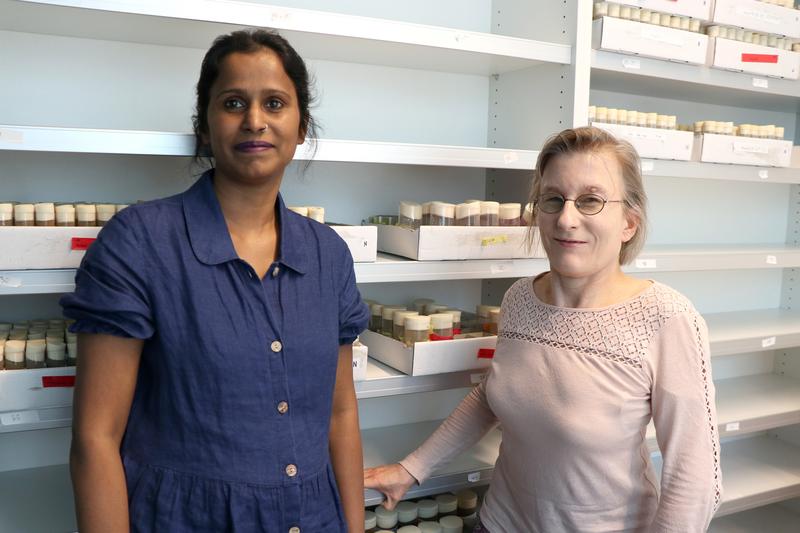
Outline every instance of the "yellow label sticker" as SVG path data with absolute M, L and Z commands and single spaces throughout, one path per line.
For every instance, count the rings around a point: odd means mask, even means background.
M 485 237 L 481 239 L 481 246 L 484 247 L 494 245 L 508 243 L 508 235 L 496 235 L 498 236 Z

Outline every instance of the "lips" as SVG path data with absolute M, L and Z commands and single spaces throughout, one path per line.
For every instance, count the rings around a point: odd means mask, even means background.
M 247 141 L 235 145 L 234 149 L 241 152 L 258 152 L 268 150 L 275 147 L 274 145 L 265 141 Z
M 586 244 L 586 241 L 575 240 L 569 239 L 561 239 L 555 238 L 554 240 L 562 246 L 569 247 L 577 246 L 579 245 Z

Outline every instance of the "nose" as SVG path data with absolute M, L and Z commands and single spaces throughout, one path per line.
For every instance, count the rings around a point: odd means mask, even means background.
M 574 200 L 565 200 L 562 210 L 557 214 L 557 224 L 560 229 L 567 229 L 576 227 L 581 215 L 576 206 Z
M 268 126 L 266 113 L 257 106 L 250 106 L 244 115 L 242 126 L 246 131 L 255 132 L 261 132 L 266 130 Z

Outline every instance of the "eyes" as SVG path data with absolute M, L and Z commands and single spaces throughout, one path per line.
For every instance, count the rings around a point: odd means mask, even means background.
M 573 200 L 578 211 L 587 215 L 593 215 L 599 213 L 608 201 L 596 194 L 583 194 Z M 553 214 L 560 213 L 568 199 L 557 193 L 547 193 L 540 196 L 536 203 L 538 208 L 544 213 Z
M 233 112 L 244 110 L 247 108 L 248 104 L 243 98 L 235 96 L 224 99 L 223 104 L 224 109 Z M 276 112 L 282 109 L 286 105 L 280 98 L 272 96 L 267 98 L 263 103 L 263 107 L 267 110 Z

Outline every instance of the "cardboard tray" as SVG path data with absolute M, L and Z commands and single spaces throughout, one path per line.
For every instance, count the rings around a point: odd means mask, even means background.
M 694 134 L 689 132 L 674 130 L 592 122 L 592 125 L 608 131 L 618 138 L 628 141 L 635 147 L 641 158 L 678 160 L 685 161 L 691 160 Z
M 375 262 L 377 258 L 377 245 L 378 239 L 376 226 L 354 226 L 334 224 L 328 224 L 346 243 L 353 257 L 353 261 L 357 263 L 364 262 Z
M 704 162 L 779 167 L 790 167 L 793 145 L 792 141 L 743 137 L 728 135 L 708 134 L 696 135 L 694 149 L 695 159 Z
M 538 239 L 538 228 L 532 228 L 534 245 L 529 253 L 526 243 L 529 227 L 504 227 L 422 226 L 416 230 L 400 226 L 378 225 L 378 247 L 380 251 L 417 260 L 458 260 L 491 259 L 541 258 L 546 257 Z
M 497 336 L 416 343 L 413 348 L 406 347 L 404 343 L 375 332 L 367 330 L 360 335 L 360 341 L 369 347 L 369 356 L 408 375 L 417 376 L 486 368 L 491 365 L 492 358 L 478 357 L 479 350 L 494 350 Z
M 704 34 L 611 17 L 603 17 L 593 21 L 593 48 L 603 50 L 691 64 L 705 64 L 707 60 L 709 38 Z
M 715 23 L 744 28 L 764 33 L 782 35 L 794 38 L 800 38 L 800 11 L 795 9 L 787 8 L 756 0 L 716 0 L 712 19 Z
M 709 48 L 709 56 L 708 63 L 715 68 L 762 75 L 772 77 L 797 80 L 800 76 L 800 53 L 766 46 L 726 39 L 714 38 Z

